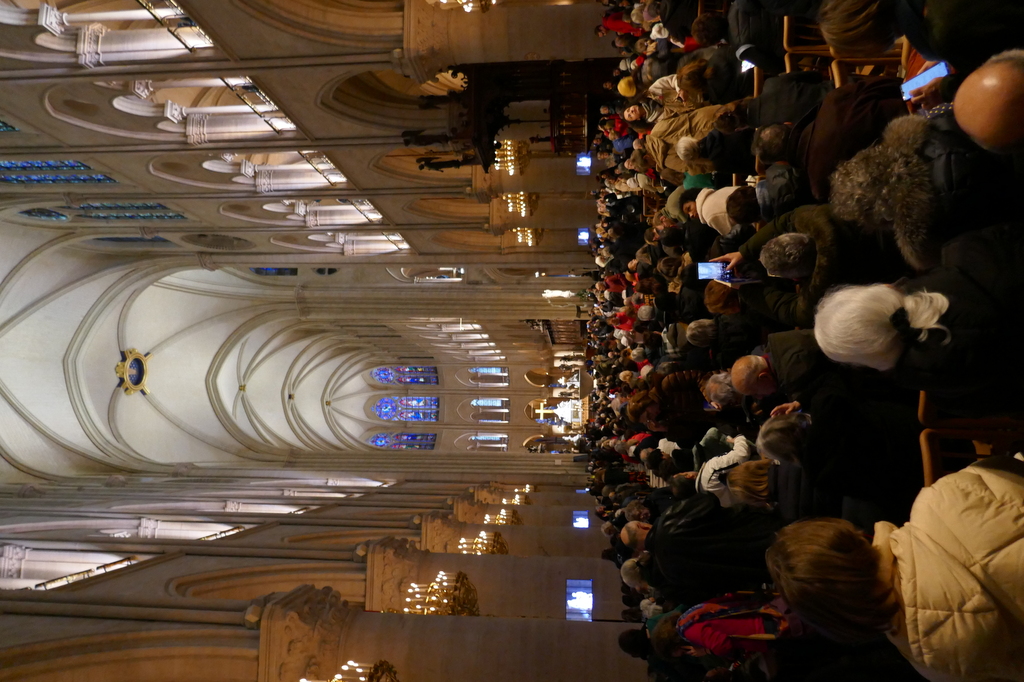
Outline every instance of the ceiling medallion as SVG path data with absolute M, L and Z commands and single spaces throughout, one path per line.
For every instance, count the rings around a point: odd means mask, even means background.
M 115 373 L 121 379 L 117 387 L 124 389 L 126 395 L 130 395 L 141 391 L 144 395 L 150 393 L 145 384 L 148 377 L 148 359 L 151 354 L 143 354 L 137 349 L 131 348 L 120 352 L 122 361 L 115 366 Z

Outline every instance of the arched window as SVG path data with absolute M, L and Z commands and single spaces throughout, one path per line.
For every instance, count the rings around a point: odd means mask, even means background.
M 117 181 L 107 175 L 101 174 L 17 174 L 2 173 L 0 177 L 0 183 L 11 184 L 99 184 L 116 183 Z
M 488 386 L 503 387 L 509 385 L 509 373 L 507 367 L 474 367 L 470 369 L 470 380 L 473 384 L 481 386 Z
M 42 170 L 53 171 L 76 170 L 92 170 L 90 166 L 78 161 L 70 160 L 56 161 L 58 160 L 31 160 L 27 161 L 0 161 L 0 170 Z
M 509 400 L 497 398 L 478 398 L 470 401 L 471 406 L 476 408 L 470 417 L 474 420 L 483 423 L 509 423 Z
M 258 275 L 265 276 L 298 276 L 298 268 L 270 267 L 254 267 L 249 270 Z
M 438 384 L 438 374 L 436 366 L 386 366 L 376 368 L 371 371 L 371 377 L 380 384 L 425 384 L 434 385 Z
M 469 436 L 470 445 L 468 449 L 475 450 L 491 450 L 505 452 L 508 448 L 508 438 L 507 434 L 488 433 L 480 433 Z
M 45 208 L 33 208 L 19 212 L 19 215 L 41 220 L 64 221 L 69 219 L 67 215 L 58 211 Z
M 409 421 L 432 422 L 438 421 L 439 411 L 439 399 L 435 397 L 385 397 L 378 400 L 373 409 L 375 414 L 380 418 L 387 421 Z
M 17 132 L 18 130 L 17 128 L 1 120 L 0 121 L 0 132 Z
M 90 211 L 81 214 L 77 217 L 90 220 L 183 220 L 187 217 L 180 213 L 169 211 L 164 211 L 156 212 L 152 211 L 138 212 L 104 212 Z
M 369 443 L 376 447 L 392 449 L 406 449 L 433 450 L 436 442 L 436 434 L 430 433 L 403 433 L 380 433 L 376 434 L 369 439 Z

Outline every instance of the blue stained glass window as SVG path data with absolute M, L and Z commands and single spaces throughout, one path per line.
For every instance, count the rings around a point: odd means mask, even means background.
M 507 440 L 507 436 L 500 435 L 496 434 L 486 434 L 482 435 L 472 435 L 469 440 L 478 441 L 503 442 Z
M 370 444 L 377 447 L 393 449 L 408 449 L 433 450 L 436 439 L 436 434 L 418 433 L 378 433 L 369 439 Z
M 437 422 L 439 412 L 439 400 L 435 397 L 384 397 L 377 401 L 373 408 L 376 415 L 383 420 L 394 421 L 414 421 Z
M 143 237 L 107 237 L 97 238 L 91 241 L 122 243 L 161 243 L 159 242 L 169 243 L 169 240 L 159 236 L 151 237 Z
M 85 210 L 105 211 L 136 210 L 168 210 L 168 207 L 159 203 L 87 203 L 77 206 L 78 209 Z M 68 206 L 66 208 L 76 208 Z
M 581 580 L 567 579 L 566 584 L 566 620 L 592 621 L 593 605 L 593 588 L 591 579 Z
M 497 367 L 474 367 L 469 369 L 470 371 L 477 374 L 507 374 L 507 368 Z
M 91 170 L 91 167 L 78 161 L 68 160 L 33 160 L 29 161 L 0 161 L 0 169 L 7 170 Z
M 100 184 L 117 183 L 114 179 L 106 175 L 100 174 L 69 174 L 65 175 L 49 174 L 6 174 L 0 174 L 0 183 L 13 184 Z
M 255 274 L 263 276 L 298 276 L 298 268 L 285 268 L 281 267 L 275 268 L 259 267 L 249 268 Z
M 437 368 L 433 366 L 392 366 L 377 368 L 371 371 L 371 375 L 374 380 L 383 384 L 425 384 L 434 385 L 438 384 Z
M 93 220 L 181 220 L 186 219 L 185 215 L 174 212 L 155 213 L 157 212 L 133 213 L 88 212 L 79 215 L 81 218 Z
M 498 398 L 478 398 L 471 401 L 471 406 L 500 407 L 506 406 L 506 401 Z
M 69 219 L 66 214 L 53 210 L 45 208 L 33 208 L 19 212 L 19 214 L 27 217 L 44 220 L 65 221 Z
M 18 130 L 17 128 L 1 120 L 0 121 L 0 132 L 17 132 Z

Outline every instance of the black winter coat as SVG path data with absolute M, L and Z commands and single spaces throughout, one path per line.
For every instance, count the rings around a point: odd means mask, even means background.
M 714 596 L 735 590 L 754 589 L 770 579 L 765 563 L 764 554 L 773 541 L 775 533 L 785 524 L 777 515 L 758 512 L 745 507 L 723 508 L 716 496 L 710 493 L 697 493 L 692 497 L 676 504 L 663 513 L 647 539 L 646 547 L 653 555 L 651 584 L 667 596 L 687 605 L 698 604 Z
M 1024 224 L 1011 223 L 968 232 L 946 244 L 942 252 L 942 265 L 923 276 L 904 282 L 903 289 L 908 292 L 926 291 L 944 294 L 950 303 L 938 322 L 949 330 L 948 335 L 938 328 L 930 331 L 925 341 L 915 342 L 907 347 L 892 374 L 898 384 L 917 390 L 925 390 L 937 406 L 962 416 L 981 416 L 998 414 L 1017 415 L 1024 413 L 1024 366 L 1019 360 L 1023 328 L 1020 299 L 1024 286 Z
M 750 45 L 740 56 L 744 61 L 748 61 L 772 75 L 785 72 L 783 37 L 783 17 L 769 13 L 756 2 L 738 0 L 731 5 L 727 16 L 729 43 L 735 47 Z

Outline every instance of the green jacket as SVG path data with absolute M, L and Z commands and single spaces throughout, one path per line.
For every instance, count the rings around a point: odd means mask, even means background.
M 807 328 L 813 327 L 816 305 L 829 288 L 837 284 L 850 282 L 852 274 L 844 272 L 844 264 L 860 259 L 855 236 L 847 226 L 834 218 L 828 205 L 800 207 L 779 217 L 761 229 L 738 250 L 746 261 L 758 260 L 762 248 L 769 240 L 786 233 L 803 233 L 814 239 L 817 255 L 814 271 L 811 276 L 801 283 L 799 292 L 788 292 L 769 283 L 762 285 L 750 284 L 739 287 L 740 300 L 750 309 L 789 326 Z

